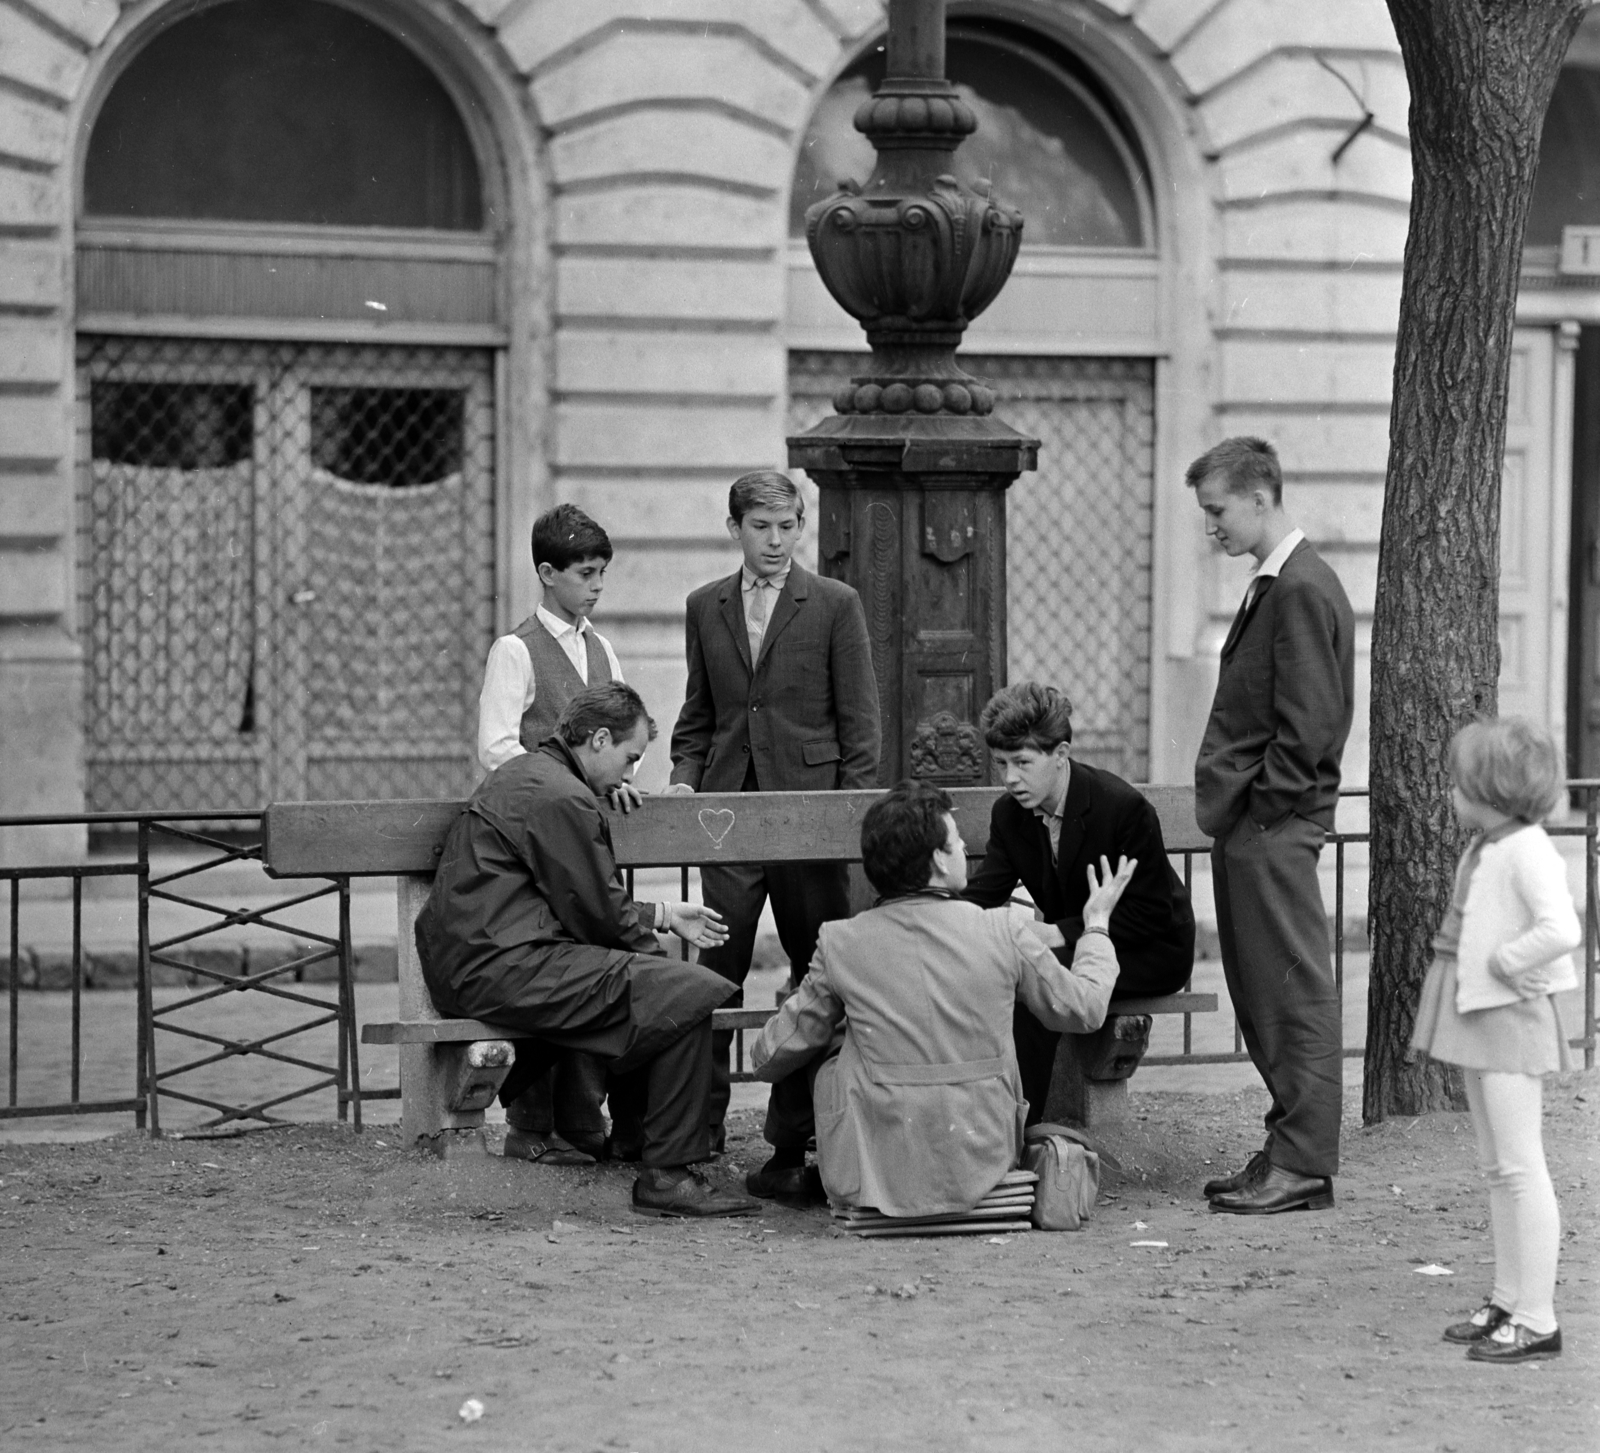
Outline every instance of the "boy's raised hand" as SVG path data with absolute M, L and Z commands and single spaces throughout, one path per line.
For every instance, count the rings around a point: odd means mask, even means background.
M 1108 930 L 1112 911 L 1130 882 L 1137 865 L 1138 859 L 1120 858 L 1115 873 L 1112 872 L 1108 857 L 1101 855 L 1099 870 L 1092 863 L 1086 868 L 1090 895 L 1084 906 L 1083 917 L 1085 928 Z
M 629 781 L 612 790 L 608 797 L 608 801 L 613 809 L 626 814 L 641 805 L 643 795 L 637 787 Z

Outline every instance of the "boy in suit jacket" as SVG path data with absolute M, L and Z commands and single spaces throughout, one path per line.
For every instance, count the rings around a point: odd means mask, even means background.
M 787 475 L 771 470 L 744 474 L 730 487 L 728 531 L 744 557 L 739 572 L 695 590 L 688 598 L 686 628 L 688 678 L 685 701 L 670 743 L 674 769 L 666 793 L 857 789 L 875 787 L 880 745 L 877 689 L 863 608 L 855 590 L 846 584 L 812 574 L 791 561 L 804 527 L 803 500 Z M 748 974 L 761 909 L 769 896 L 795 984 L 807 973 L 821 923 L 850 915 L 848 876 L 843 864 L 706 867 L 701 876 L 704 903 L 719 912 L 729 928 L 728 943 L 701 956 L 704 964 L 740 986 Z M 764 1132 L 775 1153 L 768 1165 L 748 1178 L 752 1194 L 787 1201 L 814 1200 L 805 1171 L 805 1146 L 811 1134 L 810 1093 L 803 1074 L 774 1085 Z M 729 1091 L 729 1034 L 717 1035 L 712 1117 L 713 1144 L 720 1146 Z M 742 987 L 728 1005 L 742 1003 Z
M 1109 931 L 1120 969 L 1114 991 L 1124 996 L 1169 994 L 1182 988 L 1192 969 L 1196 929 L 1189 895 L 1167 857 L 1157 811 L 1136 789 L 1112 773 L 1071 759 L 1071 702 L 1054 687 L 1026 682 L 999 691 L 986 705 L 979 721 L 1006 792 L 993 806 L 987 855 L 967 886 L 965 897 L 986 909 L 1003 905 L 1021 882 L 1044 917 L 1037 931 L 1068 965 L 1084 930 L 1084 907 L 1090 895 L 1088 871 L 1101 861 L 1137 860 L 1137 867 L 1110 918 Z M 1014 1036 L 1030 1124 L 1042 1120 L 1060 1037 L 1019 1002 L 1015 1013 Z
M 1341 1020 L 1316 861 L 1337 806 L 1341 757 L 1353 717 L 1353 612 L 1341 583 L 1283 512 L 1281 471 L 1273 446 L 1255 437 L 1226 440 L 1190 465 L 1186 477 L 1206 518 L 1206 531 L 1231 556 L 1252 554 L 1259 566 L 1222 649 L 1217 691 L 1195 767 L 1197 822 L 1211 838 L 1219 937 L 1227 984 L 1245 1046 L 1271 1094 L 1264 1148 L 1241 1171 L 1205 1185 L 1212 1209 L 1239 1215 L 1332 1206 L 1332 1177 L 1337 1172 L 1342 1089 Z

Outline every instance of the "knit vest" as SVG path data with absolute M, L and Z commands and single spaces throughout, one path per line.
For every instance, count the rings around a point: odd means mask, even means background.
M 532 751 L 554 732 L 560 714 L 575 695 L 587 687 L 565 652 L 535 614 L 524 621 L 513 633 L 527 648 L 532 665 L 535 688 L 534 698 L 521 717 L 519 738 L 524 750 Z M 587 656 L 588 686 L 598 685 L 612 680 L 608 656 L 591 627 L 582 634 Z

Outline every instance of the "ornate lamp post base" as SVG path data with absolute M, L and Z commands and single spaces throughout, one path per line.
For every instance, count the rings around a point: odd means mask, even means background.
M 1006 679 L 1005 491 L 1021 471 L 1036 468 L 1038 443 L 995 418 L 993 390 L 960 369 L 954 354 L 968 322 L 992 301 L 1008 277 L 1020 244 L 1022 216 L 978 188 L 965 187 L 949 170 L 954 151 L 978 123 L 944 75 L 944 0 L 890 0 L 887 75 L 854 120 L 878 151 L 878 165 L 864 186 L 851 182 L 807 211 L 807 238 L 821 277 L 837 301 L 862 323 L 873 351 L 868 370 L 835 391 L 835 416 L 789 441 L 789 464 L 804 469 L 820 486 L 819 546 L 824 573 L 854 585 L 866 606 L 883 721 L 880 781 L 887 785 L 907 775 L 954 785 L 986 782 L 989 756 L 975 725 L 985 700 Z
M 974 785 L 988 780 L 987 753 L 975 724 L 985 700 L 1005 680 L 1005 490 L 1022 470 L 1035 468 L 1037 444 L 994 418 L 838 416 L 789 441 L 789 463 L 802 468 L 821 486 L 818 537 L 823 572 L 857 588 L 866 610 L 884 727 L 880 779 L 886 786 L 907 775 L 950 785 Z

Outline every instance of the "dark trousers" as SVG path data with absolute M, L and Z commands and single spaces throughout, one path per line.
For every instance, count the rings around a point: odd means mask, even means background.
M 639 1064 L 622 1060 L 629 1028 L 625 1025 L 581 1033 L 553 1032 L 544 1038 L 515 1040 L 516 1060 L 501 1090 L 501 1102 L 510 1106 L 531 1082 L 547 1077 L 562 1055 L 575 1047 L 602 1064 L 609 1060 L 629 1066 L 613 1073 L 610 1081 L 614 1116 L 640 1124 L 643 1143 L 642 1164 L 653 1167 L 680 1166 L 708 1159 L 711 1153 L 706 1107 L 711 1089 L 711 1025 L 707 1017 Z
M 1020 1002 L 1015 1005 L 1013 1017 L 1013 1037 L 1024 1095 L 1028 1102 L 1027 1125 L 1040 1124 L 1048 1098 L 1061 1034 L 1046 1027 Z M 1188 980 L 1192 969 L 1192 941 L 1187 961 L 1168 944 L 1160 944 L 1143 954 L 1138 947 L 1118 945 L 1119 975 L 1113 990 L 1113 997 L 1156 997 L 1178 992 Z M 1070 968 L 1072 954 L 1068 949 L 1055 950 L 1057 958 Z
M 763 903 L 770 897 L 779 939 L 791 965 L 791 981 L 797 985 L 808 971 L 822 923 L 851 916 L 848 870 L 844 864 L 785 864 L 705 867 L 701 875 L 703 901 L 722 915 L 729 929 L 729 939 L 719 948 L 701 951 L 698 962 L 741 987 L 722 1007 L 733 1008 L 743 1005 L 742 987 L 749 969 Z M 814 1132 L 809 1078 L 800 1071 L 772 1086 L 763 1135 L 775 1147 L 803 1149 Z M 730 1093 L 731 1032 L 716 1032 L 713 1043 L 713 1077 L 709 1114 L 713 1144 L 720 1144 Z
M 1271 1095 L 1265 1149 L 1274 1166 L 1305 1176 L 1333 1176 L 1338 1170 L 1342 1085 L 1342 1032 L 1339 1001 L 1330 959 L 1327 920 L 1316 870 L 1325 832 L 1319 825 L 1292 814 L 1284 821 L 1263 832 L 1246 817 L 1212 847 L 1212 860 L 1220 945 L 1226 980 L 1245 1047 Z
M 601 1107 L 607 1096 L 607 1078 L 604 1063 L 593 1056 L 576 1051 L 564 1051 L 557 1055 L 553 1066 L 507 1107 L 508 1122 L 515 1128 L 543 1136 L 555 1131 L 570 1142 L 589 1142 L 604 1136 L 607 1128 Z M 617 1120 L 619 1105 L 613 1092 L 612 1119 Z

